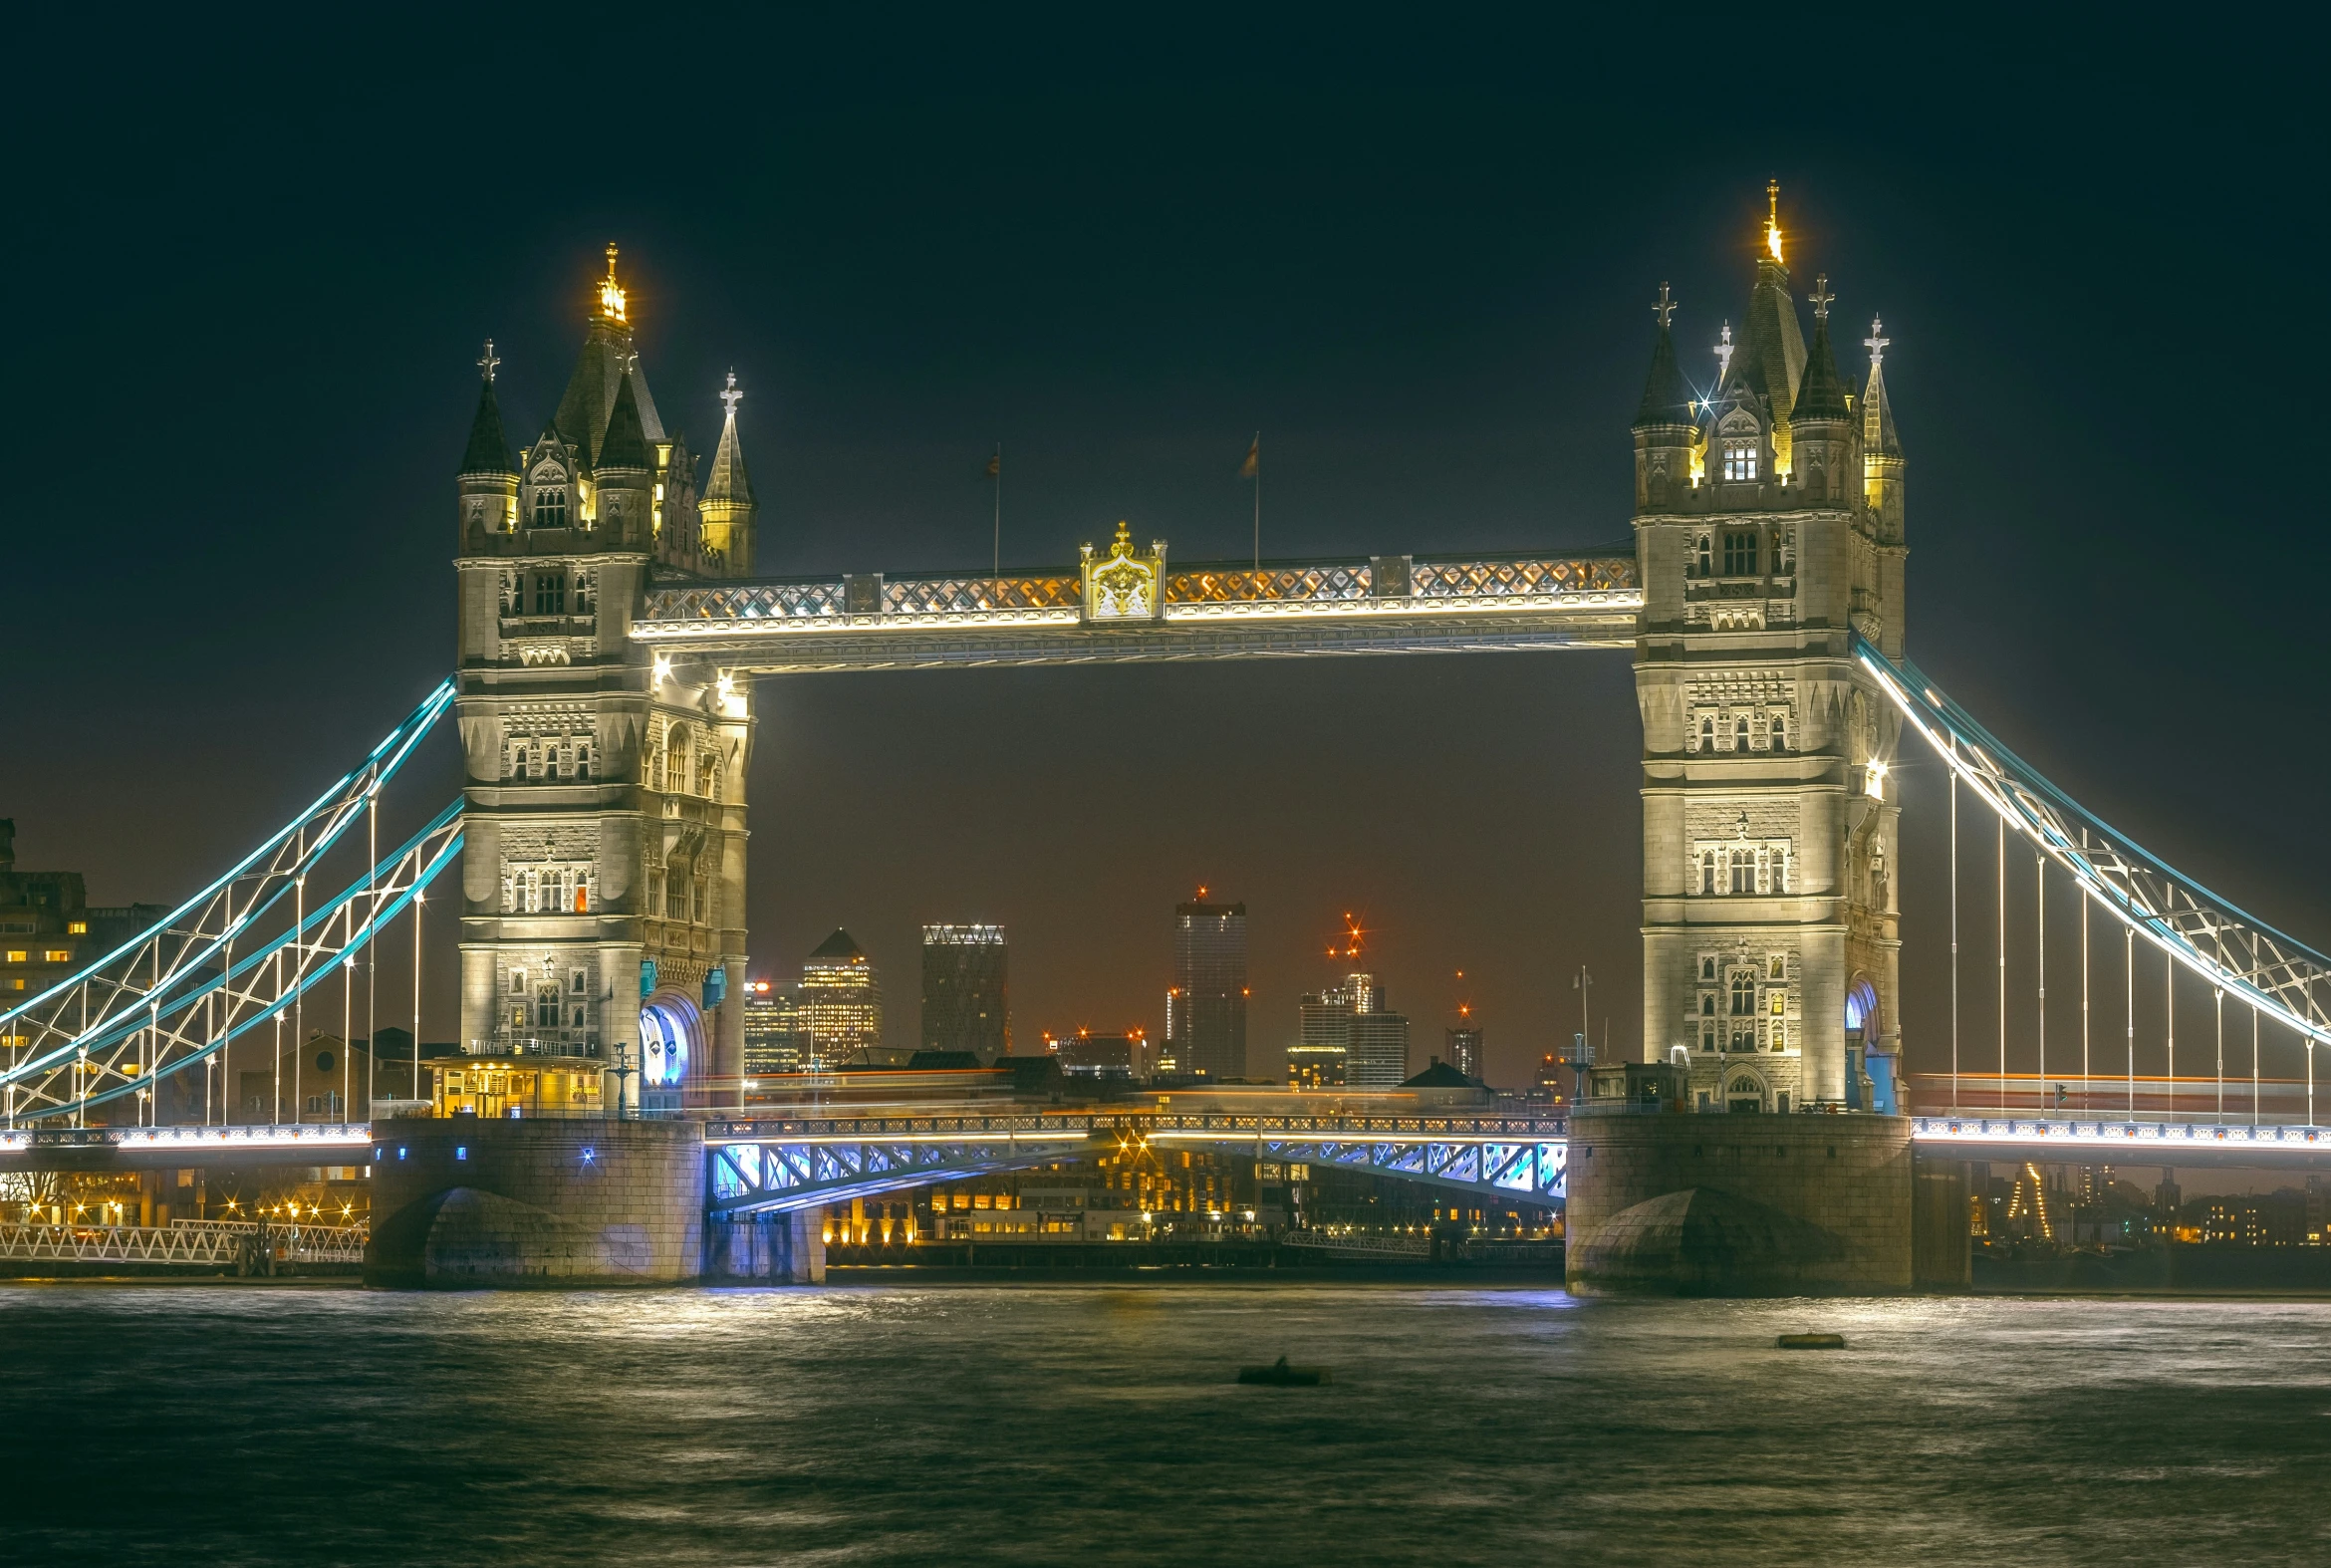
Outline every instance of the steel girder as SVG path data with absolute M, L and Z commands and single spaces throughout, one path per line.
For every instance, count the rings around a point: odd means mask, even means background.
M 717 1218 L 796 1210 L 972 1176 L 1022 1169 L 1083 1157 L 1089 1146 L 1085 1133 L 1023 1139 L 1010 1136 L 906 1138 L 867 1142 L 846 1139 L 759 1142 L 715 1145 L 708 1149 L 708 1211 Z
M 2235 996 L 2314 1043 L 2331 1040 L 2331 958 L 2266 924 L 2168 865 L 2088 811 L 1998 741 L 1906 659 L 1897 665 L 1857 636 L 1854 654 L 1957 778 L 2048 858 L 2072 875 L 2089 899 L 2213 986 Z

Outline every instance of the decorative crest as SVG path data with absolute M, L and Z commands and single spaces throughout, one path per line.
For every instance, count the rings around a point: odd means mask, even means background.
M 1138 552 L 1127 521 L 1120 522 L 1106 559 L 1096 560 L 1092 545 L 1083 546 L 1084 619 L 1088 622 L 1126 620 L 1159 620 L 1162 614 L 1162 579 L 1166 549 L 1164 541 L 1154 541 L 1147 556 Z
M 1768 184 L 1768 220 L 1765 236 L 1766 246 L 1772 260 L 1779 264 L 1783 259 L 1782 234 L 1777 221 L 1777 179 L 1769 179 Z
M 495 381 L 495 371 L 500 362 L 494 352 L 493 342 L 490 338 L 484 341 L 483 353 L 476 363 L 481 369 L 483 380 L 488 383 Z
M 610 242 L 606 248 L 608 272 L 599 292 L 602 315 L 612 321 L 626 321 L 627 292 L 618 284 L 616 265 L 619 252 L 617 244 Z
M 1670 284 L 1664 281 L 1661 288 L 1659 300 L 1653 308 L 1662 330 L 1668 329 L 1678 303 L 1671 298 Z
M 1874 367 L 1882 364 L 1884 349 L 1890 345 L 1891 339 L 1882 336 L 1882 321 L 1874 315 L 1871 336 L 1863 341 L 1865 347 L 1869 348 L 1871 360 Z
M 726 388 L 719 395 L 727 406 L 726 417 L 733 423 L 736 406 L 745 394 L 737 389 L 735 375 L 732 368 L 726 377 Z
M 1736 351 L 1733 341 L 1732 332 L 1727 320 L 1722 326 L 1719 343 L 1713 349 L 1719 360 L 1719 386 L 1728 374 L 1728 369 Z
M 1816 290 L 1808 298 L 1814 307 L 1816 320 L 1824 322 L 1828 319 L 1829 307 L 1836 297 L 1827 290 L 1825 273 L 1817 275 Z

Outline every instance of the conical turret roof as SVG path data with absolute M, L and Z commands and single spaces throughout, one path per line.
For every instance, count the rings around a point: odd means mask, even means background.
M 1658 424 L 1690 424 L 1692 393 L 1678 365 L 1670 327 L 1664 319 L 1659 327 L 1652 365 L 1640 409 L 1634 423 L 1636 427 Z
M 1804 372 L 1790 414 L 1792 422 L 1813 419 L 1846 419 L 1851 415 L 1845 390 L 1838 374 L 1829 338 L 1827 317 L 1825 313 L 1817 317 L 1813 341 L 1805 362 Z
M 492 379 L 482 381 L 481 392 L 459 472 L 463 474 L 512 474 L 516 469 L 505 433 Z
M 1873 353 L 1862 407 L 1865 450 L 1873 455 L 1899 457 L 1902 453 L 1882 371 L 1882 354 Z M 1873 337 L 1879 336 L 1874 322 Z
M 599 470 L 618 468 L 647 470 L 653 468 L 653 457 L 645 432 L 642 414 L 630 378 L 626 378 L 619 385 L 612 412 L 599 448 L 594 466 Z

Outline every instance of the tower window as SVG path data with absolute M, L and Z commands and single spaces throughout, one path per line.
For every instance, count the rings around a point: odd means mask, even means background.
M 1700 1000 L 1701 1004 L 1700 1009 L 1702 1016 L 1712 1017 L 1715 1012 L 1715 998 L 1713 993 L 1702 993 Z
M 1753 893 L 1755 889 L 1755 865 L 1753 852 L 1746 850 L 1734 850 L 1730 856 L 1730 892 L 1736 895 Z
M 1701 717 L 1699 728 L 1699 750 L 1712 751 L 1714 747 L 1714 721 L 1711 715 Z
M 1786 720 L 1783 715 L 1774 714 L 1770 722 L 1771 749 L 1781 751 L 1787 749 L 1786 730 Z
M 1727 532 L 1724 536 L 1723 559 L 1723 572 L 1726 577 L 1755 576 L 1758 572 L 1758 535 L 1755 531 Z
M 564 572 L 535 574 L 534 583 L 534 616 L 556 616 L 565 614 L 566 596 L 566 578 Z
M 1750 721 L 1747 715 L 1743 714 L 1736 717 L 1734 731 L 1734 750 L 1745 751 L 1750 749 Z
M 540 528 L 565 528 L 568 524 L 568 510 L 566 493 L 563 486 L 538 487 L 534 493 L 533 526 Z
M 1705 851 L 1701 856 L 1700 879 L 1700 892 L 1704 895 L 1714 895 L 1717 891 L 1717 854 L 1713 851 Z M 1713 978 L 1711 964 L 1706 973 L 1706 977 Z
M 1715 961 L 1712 957 L 1703 957 L 1701 964 L 1701 979 L 1712 981 L 1716 978 Z
M 1752 481 L 1758 477 L 1759 459 L 1759 441 L 1754 438 L 1731 438 L 1723 441 L 1722 473 L 1724 479 L 1734 481 Z
M 1703 579 L 1712 575 L 1711 545 L 1710 535 L 1700 535 L 1696 541 L 1697 575 Z
M 1734 970 L 1731 977 L 1730 990 L 1731 996 L 1730 1009 L 1733 1017 L 1750 1017 L 1755 1011 L 1754 984 L 1751 971 L 1744 969 Z

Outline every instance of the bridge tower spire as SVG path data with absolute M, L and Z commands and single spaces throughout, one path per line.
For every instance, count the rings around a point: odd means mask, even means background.
M 608 277 L 596 285 L 585 343 L 554 419 L 512 463 L 491 379 L 493 355 L 460 475 L 458 719 L 467 761 L 461 918 L 463 1050 L 519 1066 L 559 1056 L 599 1066 L 607 1102 L 669 1094 L 707 1076 L 732 1075 L 742 1062 L 742 1000 L 726 1001 L 727 985 L 741 986 L 744 957 L 744 781 L 750 740 L 749 687 L 716 669 L 655 656 L 630 640 L 642 598 L 651 582 L 684 583 L 724 569 L 702 549 L 693 467 L 683 436 L 664 429 L 639 366 L 633 312 L 610 246 Z
M 1870 409 L 1855 407 L 1834 362 L 1826 277 L 1813 289 L 1814 331 L 1807 347 L 1783 259 L 1776 191 L 1771 188 L 1740 350 L 1711 397 L 1688 407 L 1680 432 L 1665 375 L 1666 330 L 1654 350 L 1654 385 L 1637 419 L 1636 537 L 1645 600 L 1635 667 L 1644 729 L 1644 1050 L 1649 1061 L 1685 1060 L 1694 1103 L 1712 1111 L 1869 1104 L 1864 1056 L 1898 1046 L 1898 787 L 1889 775 L 1899 721 L 1850 656 L 1856 634 L 1890 651 L 1902 642 L 1900 488 L 1890 516 L 1869 473 Z

